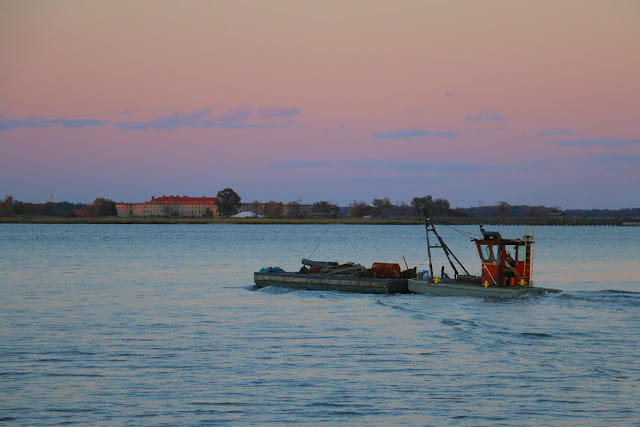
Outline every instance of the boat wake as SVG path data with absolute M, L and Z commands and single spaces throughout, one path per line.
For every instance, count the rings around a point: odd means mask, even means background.
M 255 285 L 252 285 L 247 287 L 248 290 L 253 291 L 264 293 L 268 294 L 277 295 L 292 293 L 296 292 L 297 290 L 293 288 L 289 288 L 279 287 L 273 286 L 259 287 Z
M 417 311 L 410 308 L 395 304 L 392 304 L 386 303 L 380 300 L 376 300 L 376 304 L 384 307 L 388 307 L 392 309 L 404 312 L 408 312 L 413 313 Z
M 600 302 L 617 303 L 634 306 L 640 306 L 640 292 L 616 290 L 601 290 L 599 291 L 584 291 L 564 292 L 556 297 L 560 299 L 589 301 L 592 302 Z

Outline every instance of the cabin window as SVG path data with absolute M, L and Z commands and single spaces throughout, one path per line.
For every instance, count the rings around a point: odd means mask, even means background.
M 491 246 L 492 252 L 492 261 L 496 263 L 499 257 L 499 246 L 497 245 L 493 245 Z
M 512 245 L 514 246 L 509 246 L 505 247 L 506 251 L 512 254 L 510 256 L 518 262 L 520 262 L 524 261 L 524 257 L 525 253 L 524 248 L 523 246 L 518 247 L 517 245 Z
M 483 244 L 479 245 L 481 259 L 485 262 L 495 262 L 497 258 L 496 254 L 497 250 L 497 245 L 492 245 Z

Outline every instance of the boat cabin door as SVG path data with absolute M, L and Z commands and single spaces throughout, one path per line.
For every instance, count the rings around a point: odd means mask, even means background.
M 506 243 L 504 247 L 504 265 L 503 269 L 504 273 L 504 283 L 506 286 L 525 285 L 530 285 L 531 268 L 530 257 L 530 246 L 524 242 L 519 241 L 515 244 Z
M 485 286 L 492 285 L 500 286 L 503 281 L 499 274 L 498 261 L 501 257 L 500 244 L 496 242 L 481 241 L 477 241 L 477 246 L 481 260 L 482 266 L 482 282 Z

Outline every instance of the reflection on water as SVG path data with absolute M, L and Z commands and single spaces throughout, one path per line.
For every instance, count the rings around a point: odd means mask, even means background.
M 424 226 L 287 226 L 215 225 L 181 226 L 143 225 L 0 225 L 0 377 L 2 381 L 0 419 L 22 425 L 80 424 L 85 425 L 315 424 L 358 425 L 639 425 L 640 329 L 639 227 L 538 227 L 534 279 L 539 285 L 563 289 L 563 294 L 507 300 L 401 295 L 384 296 L 252 288 L 252 271 L 269 265 L 295 271 L 318 245 L 314 259 L 358 262 L 366 266 L 378 261 L 419 265 L 426 257 Z M 480 271 L 477 252 L 469 237 L 443 226 L 440 233 L 471 272 Z M 507 237 L 522 237 L 523 227 L 491 227 Z M 478 227 L 455 227 L 479 236 Z
M 582 284 L 587 285 L 589 289 L 593 288 L 594 284 L 598 284 L 604 288 L 599 287 L 594 289 L 611 289 L 612 284 L 616 288 L 632 290 L 638 290 L 637 284 L 640 283 L 640 269 L 639 264 L 632 260 L 618 259 L 617 261 L 583 260 L 577 260 L 571 263 L 565 263 L 554 260 L 548 261 L 543 265 L 538 264 L 536 274 L 539 280 L 543 280 L 553 281 L 557 283 L 578 284 Z

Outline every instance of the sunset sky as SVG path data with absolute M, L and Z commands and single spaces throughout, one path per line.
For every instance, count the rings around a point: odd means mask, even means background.
M 215 196 L 219 190 L 230 186 L 246 201 L 331 201 L 340 205 L 386 197 L 397 203 L 428 194 L 448 199 L 455 208 L 499 203 L 557 206 L 564 208 L 640 208 L 640 0 L 433 1 L 319 0 L 170 1 L 0 0 L 0 195 L 31 202 L 59 201 L 92 202 L 97 196 L 125 202 L 141 202 L 160 195 Z

